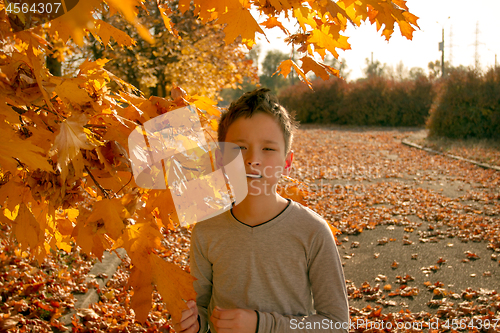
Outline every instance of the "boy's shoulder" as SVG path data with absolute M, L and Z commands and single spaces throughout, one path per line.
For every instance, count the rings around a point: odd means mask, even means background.
M 202 234 L 223 232 L 227 232 L 228 228 L 231 223 L 231 214 L 230 209 L 218 215 L 214 216 L 202 221 L 198 222 L 194 225 L 192 230 L 192 234 Z
M 294 224 L 290 227 L 300 227 L 306 229 L 310 231 L 315 231 L 330 230 L 328 223 L 323 217 L 308 207 L 296 202 L 292 201 L 293 209 L 290 221 Z

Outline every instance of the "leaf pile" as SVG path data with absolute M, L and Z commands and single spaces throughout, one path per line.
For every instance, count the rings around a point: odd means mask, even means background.
M 382 273 L 375 277 L 375 283 L 346 281 L 350 300 L 362 300 L 369 303 L 361 309 L 351 306 L 351 321 L 391 322 L 395 328 L 398 323 L 430 323 L 439 320 L 442 325 L 448 319 L 462 319 L 477 325 L 469 331 L 477 331 L 479 321 L 500 319 L 500 296 L 493 283 L 480 287 L 472 279 L 468 288 L 453 291 L 440 281 L 432 280 L 424 284 L 416 283 L 424 276 L 430 278 L 449 264 L 443 254 L 437 252 L 435 264 L 421 267 L 417 277 L 407 274 L 403 271 L 421 261 L 417 254 L 408 255 L 404 261 L 387 258 L 383 262 L 380 255 L 384 247 L 395 244 L 407 253 L 412 248 L 444 243 L 445 248 L 456 240 L 466 248 L 468 243 L 484 244 L 481 251 L 493 265 L 486 262 L 493 270 L 475 273 L 463 278 L 473 279 L 476 275 L 497 276 L 500 272 L 500 172 L 480 168 L 468 163 L 410 148 L 400 143 L 409 133 L 394 131 L 371 131 L 367 129 L 316 129 L 301 130 L 296 140 L 294 169 L 291 175 L 307 184 L 310 195 L 306 200 L 310 208 L 318 212 L 344 234 L 338 237 L 338 245 L 346 253 L 342 258 L 348 262 L 354 260 L 368 248 L 381 249 L 372 255 L 373 265 Z M 368 236 L 380 228 L 390 231 L 400 228 L 402 237 L 385 236 L 376 238 Z M 412 312 L 412 299 L 426 297 L 428 311 Z M 467 250 L 460 257 L 463 264 L 482 258 L 477 252 Z M 363 239 L 372 239 L 373 245 L 363 244 L 356 235 L 366 234 Z M 369 331 L 370 326 L 365 325 L 357 331 Z M 448 331 L 440 325 L 438 331 Z M 359 265 L 352 268 L 359 273 Z M 460 278 L 448 276 L 453 281 Z M 396 307 L 403 310 L 390 311 Z
M 295 156 L 291 178 L 283 181 L 281 188 L 288 196 L 307 205 L 319 213 L 343 234 L 336 237 L 341 249 L 346 245 L 350 253 L 367 246 L 361 242 L 350 242 L 349 237 L 374 231 L 377 226 L 391 229 L 402 228 L 408 237 L 395 238 L 386 235 L 375 240 L 376 246 L 382 248 L 395 244 L 406 246 L 446 243 L 453 238 L 464 244 L 472 243 L 483 244 L 483 250 L 491 253 L 486 257 L 473 251 L 460 253 L 461 260 L 490 260 L 498 268 L 488 274 L 495 276 L 500 269 L 500 243 L 499 238 L 500 214 L 499 175 L 491 170 L 484 170 L 467 163 L 433 155 L 401 145 L 400 141 L 408 134 L 392 131 L 355 131 L 320 129 L 303 130 L 296 135 Z M 460 291 L 454 291 L 432 277 L 449 263 L 446 256 L 437 253 L 433 265 L 420 267 L 422 274 L 431 275 L 423 284 L 416 283 L 419 277 L 404 273 L 405 261 L 389 262 L 373 283 L 366 282 L 356 285 L 351 279 L 346 282 L 350 299 L 370 302 L 365 307 L 350 307 L 351 321 L 362 320 L 391 322 L 395 328 L 398 322 L 429 322 L 457 318 L 480 320 L 499 318 L 500 301 L 498 291 L 471 286 Z M 135 269 L 128 258 L 104 288 L 98 290 L 100 302 L 85 310 L 80 310 L 74 320 L 75 330 L 81 332 L 94 331 L 167 332 L 171 330 L 168 313 L 157 291 L 153 291 L 152 309 L 143 325 L 139 324 L 131 304 L 136 290 L 127 282 Z M 164 228 L 162 235 L 162 250 L 154 250 L 155 254 L 188 270 L 190 230 L 182 228 Z M 49 314 L 37 309 L 29 320 L 15 305 L 25 297 L 17 295 L 2 312 L 20 320 L 15 324 L 28 321 L 42 331 L 51 323 Z M 410 300 L 423 295 L 428 298 L 428 311 L 414 312 L 410 309 L 390 311 L 404 300 Z M 456 187 L 446 191 L 445 183 L 457 183 Z M 11 250 L 9 261 L 21 260 Z M 406 259 L 411 263 L 419 258 L 416 254 Z M 356 256 L 344 255 L 344 260 L 353 260 Z M 43 293 L 33 294 L 31 304 L 35 304 L 36 295 Z M 372 260 L 382 260 L 376 252 Z
M 74 308 L 75 300 L 73 294 L 87 292 L 90 286 L 85 281 L 85 277 L 95 261 L 83 253 L 74 250 L 68 253 L 61 251 L 49 256 L 40 264 L 28 257 L 15 242 L 9 239 L 10 234 L 9 227 L 0 224 L 0 331 L 33 332 L 50 332 L 56 329 L 63 329 L 64 327 L 59 321 L 60 317 L 69 309 Z

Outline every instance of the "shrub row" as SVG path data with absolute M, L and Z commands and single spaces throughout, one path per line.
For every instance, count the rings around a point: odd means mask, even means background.
M 294 85 L 283 90 L 279 97 L 283 105 L 289 110 L 295 112 L 298 120 L 302 123 L 320 123 L 346 125 L 373 126 L 428 126 L 431 136 L 437 136 L 453 138 L 477 138 L 500 139 L 500 67 L 489 69 L 485 74 L 470 69 L 460 68 L 451 70 L 446 78 L 431 82 L 426 76 L 421 76 L 414 80 L 396 81 L 376 77 L 351 83 L 335 78 L 326 81 L 318 80 L 313 81 L 313 91 L 303 84 Z
M 286 89 L 279 96 L 281 103 L 289 110 L 296 113 L 297 119 L 303 123 L 324 123 L 348 125 L 387 126 L 423 126 L 428 116 L 434 95 L 432 84 L 427 78 L 423 76 L 415 80 L 399 81 L 389 80 L 379 77 L 359 81 L 352 83 L 347 83 L 343 80 L 333 78 L 327 81 L 319 80 L 313 81 L 313 90 L 302 84 L 293 86 Z
M 496 67 L 483 74 L 471 70 L 459 69 L 451 71 L 446 79 L 435 84 L 439 95 L 430 111 L 430 116 L 427 124 L 430 136 L 439 136 L 453 138 L 477 138 L 500 139 L 500 68 Z

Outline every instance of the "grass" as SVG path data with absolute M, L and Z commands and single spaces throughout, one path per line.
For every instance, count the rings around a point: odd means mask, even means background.
M 500 141 L 487 139 L 477 139 L 473 138 L 467 139 L 453 139 L 442 137 L 427 137 L 416 141 L 416 143 L 441 152 L 450 154 L 492 165 L 500 166 Z

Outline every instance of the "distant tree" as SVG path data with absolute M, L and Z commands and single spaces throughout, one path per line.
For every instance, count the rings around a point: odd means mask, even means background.
M 411 80 L 415 80 L 421 77 L 427 76 L 425 75 L 425 71 L 422 68 L 418 67 L 412 67 L 409 72 L 409 76 Z
M 429 72 L 429 76 L 431 79 L 438 78 L 442 76 L 442 70 L 441 61 L 437 60 L 433 62 L 429 62 L 428 66 Z M 445 69 L 445 73 L 450 73 L 448 72 L 453 69 L 449 62 L 446 61 L 444 64 Z
M 263 61 L 262 66 L 262 73 L 260 76 L 260 81 L 261 85 L 270 89 L 276 94 L 278 94 L 280 90 L 290 85 L 290 82 L 281 75 L 273 75 L 280 63 L 290 58 L 286 53 L 276 50 L 271 50 L 267 52 L 267 53 Z
M 409 78 L 409 71 L 407 67 L 406 68 L 401 60 L 397 65 L 393 66 L 385 66 L 384 71 L 382 75 L 384 77 L 392 80 L 401 81 L 405 80 Z
M 409 76 L 409 71 L 407 67 L 406 68 L 401 60 L 396 66 L 395 69 L 395 75 L 397 80 L 401 81 L 407 79 Z
M 383 76 L 383 75 L 386 70 L 386 64 L 382 64 L 381 62 L 377 60 L 373 62 L 369 60 L 371 59 L 366 58 L 365 61 L 367 66 L 363 70 L 364 73 L 367 78 L 378 77 Z
M 350 74 L 350 72 L 346 63 L 346 61 L 343 57 L 340 61 L 338 59 L 331 57 L 326 56 L 325 63 L 326 64 L 338 70 L 339 70 L 339 76 L 344 79 L 347 80 Z

